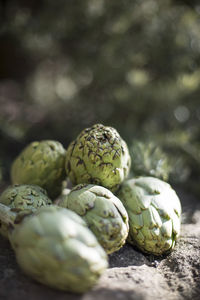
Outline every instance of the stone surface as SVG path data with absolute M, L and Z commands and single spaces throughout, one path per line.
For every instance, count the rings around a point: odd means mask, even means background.
M 57 291 L 44 286 L 35 282 L 26 276 L 19 268 L 16 263 L 14 253 L 5 239 L 0 238 L 0 299 L 25 300 L 25 299 L 34 300 L 41 300 L 45 299 L 54 300 L 60 300 L 69 299 L 76 300 L 80 299 L 84 300 L 133 299 L 141 300 L 174 299 L 200 299 L 200 201 L 191 196 L 179 191 L 178 193 L 182 203 L 183 208 L 182 221 L 182 231 L 181 236 L 173 252 L 167 256 L 157 257 L 143 254 L 127 244 L 117 252 L 109 256 L 110 266 L 101 278 L 98 284 L 88 293 L 81 295 Z

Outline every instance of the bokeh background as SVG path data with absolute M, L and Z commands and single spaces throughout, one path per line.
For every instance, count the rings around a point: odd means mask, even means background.
M 33 140 L 56 139 L 66 147 L 85 127 L 98 123 L 115 127 L 128 144 L 133 160 L 132 175 L 153 175 L 168 181 L 174 185 L 180 186 L 194 194 L 200 196 L 200 4 L 198 0 L 172 1 L 146 0 L 58 0 L 36 0 L 0 0 L 0 188 L 3 189 L 10 181 L 9 172 L 12 161 L 25 145 Z

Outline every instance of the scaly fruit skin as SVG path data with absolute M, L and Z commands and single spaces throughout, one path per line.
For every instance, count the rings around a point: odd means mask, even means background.
M 57 197 L 61 192 L 62 187 L 62 183 L 66 176 L 64 164 L 65 164 L 65 158 L 66 152 L 61 143 L 55 141 L 47 140 L 37 142 L 33 142 L 26 147 L 19 155 L 15 160 L 12 165 L 11 170 L 11 178 L 13 184 L 31 184 L 38 185 L 47 190 L 49 197 L 53 199 Z
M 94 185 L 88 184 L 80 184 L 71 190 L 71 191 L 64 199 L 60 204 L 60 206 L 65 207 L 75 212 L 81 216 L 85 220 L 89 227 L 95 235 L 101 245 L 108 254 L 112 253 L 120 249 L 124 244 L 128 235 L 129 226 L 128 223 L 128 216 L 126 211 L 123 205 L 119 199 L 115 196 L 107 189 L 101 186 Z
M 94 286 L 100 276 L 107 267 L 107 256 L 104 250 L 98 243 L 94 235 L 86 226 L 85 222 L 77 215 L 73 212 L 69 210 L 55 206 L 39 208 L 36 213 L 23 219 L 21 223 L 14 229 L 10 235 L 10 242 L 16 254 L 17 261 L 24 272 L 37 281 L 44 284 L 57 289 L 81 293 L 86 291 Z
M 105 126 L 101 124 L 97 124 L 82 131 L 77 138 L 77 139 L 70 144 L 67 150 L 66 159 L 66 171 L 71 181 L 75 185 L 81 183 L 89 183 L 103 186 L 109 189 L 113 192 L 117 190 L 122 182 L 127 176 L 129 172 L 131 161 L 127 145 L 114 128 Z
M 128 240 L 131 244 L 135 245 L 144 252 L 156 255 L 160 255 L 173 249 L 176 241 L 180 233 L 180 229 L 181 205 L 178 197 L 175 192 L 168 183 L 153 177 L 137 177 L 139 178 L 127 180 L 123 183 L 118 195 L 119 199 L 121 200 L 125 207 L 129 216 L 129 233 Z
M 51 205 L 52 201 L 48 198 L 47 193 L 44 189 L 38 186 L 34 185 L 12 185 L 14 186 L 9 186 L 0 196 L 0 203 L 1 203 L 8 206 L 14 210 L 17 211 L 22 211 L 26 210 L 26 211 L 30 210 L 33 211 L 42 206 Z M 2 223 L 0 227 L 0 232 L 3 236 L 8 237 L 8 230 L 6 225 Z

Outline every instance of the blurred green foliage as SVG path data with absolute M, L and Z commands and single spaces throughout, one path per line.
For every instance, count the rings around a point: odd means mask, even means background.
M 131 168 L 132 172 L 131 177 L 140 176 L 153 176 L 165 181 L 168 181 L 169 177 L 169 175 L 172 171 L 172 168 L 169 160 L 167 154 L 162 151 L 160 147 L 155 143 L 150 141 L 148 142 L 143 142 L 135 140 L 134 140 L 132 145 L 130 148 L 130 153 L 132 160 Z
M 115 127 L 131 147 L 134 139 L 145 143 L 150 141 L 162 148 L 168 156 L 173 170 L 169 178 L 172 183 L 181 183 L 200 195 L 199 181 L 200 177 L 200 59 L 200 6 L 198 1 L 125 0 L 121 1 L 109 0 L 72 0 L 64 1 L 44 0 L 38 1 L 12 0 L 2 0 L 0 4 L 0 161 L 0 171 L 4 182 L 9 180 L 9 169 L 11 161 L 28 142 L 49 138 L 58 140 L 67 146 L 83 128 L 98 122 Z

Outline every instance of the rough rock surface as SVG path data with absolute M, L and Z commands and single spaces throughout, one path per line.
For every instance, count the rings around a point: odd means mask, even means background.
M 51 300 L 78 299 L 86 300 L 129 299 L 145 300 L 158 299 L 193 299 L 191 300 L 200 299 L 200 200 L 194 198 L 190 195 L 178 191 L 183 206 L 182 225 L 182 234 L 173 252 L 167 256 L 157 257 L 143 254 L 127 244 L 117 252 L 109 256 L 110 262 L 110 266 L 101 278 L 97 286 L 88 293 L 81 295 L 57 291 L 44 286 L 35 282 L 22 273 L 16 263 L 14 253 L 5 239 L 0 238 L 0 299 L 3 300 L 9 299 L 16 300 L 20 299 L 39 300 L 47 299 Z

